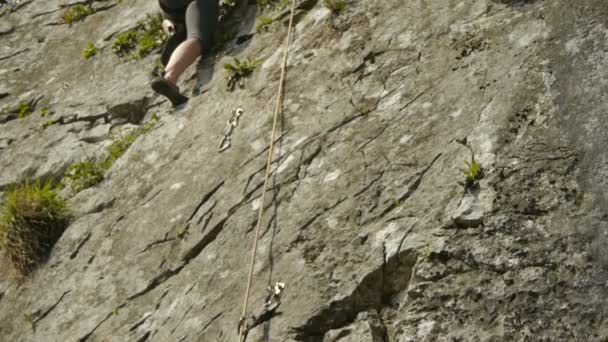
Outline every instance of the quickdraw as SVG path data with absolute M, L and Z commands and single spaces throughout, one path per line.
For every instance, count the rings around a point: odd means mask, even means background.
M 244 109 L 238 108 L 232 113 L 232 116 L 227 122 L 223 137 L 218 147 L 218 154 L 230 148 L 231 146 L 231 136 L 234 129 L 238 126 L 240 116 L 244 113 Z
M 273 317 L 277 315 L 277 311 L 281 303 L 281 296 L 285 288 L 285 283 L 278 282 L 273 286 L 268 286 L 267 291 L 267 296 L 265 299 L 264 306 L 254 314 L 252 314 L 247 320 L 244 316 L 240 319 L 237 328 L 243 342 L 246 340 L 249 332 L 254 328 L 266 322 L 270 321 Z

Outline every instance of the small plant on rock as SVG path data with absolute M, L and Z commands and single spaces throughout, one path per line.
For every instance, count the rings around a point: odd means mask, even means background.
M 70 7 L 65 11 L 63 15 L 63 19 L 67 24 L 71 24 L 75 22 L 83 20 L 86 17 L 94 13 L 93 9 L 89 6 L 86 6 L 82 4 L 77 4 Z
M 39 180 L 34 184 L 25 183 L 9 192 L 3 207 L 0 222 L 0 248 L 3 249 L 14 267 L 20 275 L 27 275 L 36 265 L 44 260 L 69 223 L 69 217 L 67 203 L 57 192 L 51 181 L 44 183 Z
M 32 114 L 32 109 L 29 103 L 27 102 L 21 102 L 19 106 L 18 114 L 18 118 L 21 119 L 25 118 Z
M 142 27 L 139 43 L 138 41 L 138 48 L 136 54 L 139 59 L 143 58 L 150 54 L 154 50 L 161 47 L 166 36 L 162 28 L 163 17 L 159 14 L 157 15 L 147 15 L 146 19 L 138 24 Z
M 112 49 L 119 57 L 129 59 L 141 59 L 147 56 L 155 50 L 161 47 L 166 36 L 162 28 L 162 18 L 161 14 L 155 15 L 148 14 L 145 20 L 138 22 L 138 26 L 134 29 L 123 32 L 117 35 L 113 44 Z
M 346 8 L 346 1 L 344 0 L 324 0 L 323 2 L 325 6 L 326 7 L 332 11 L 332 13 L 337 14 Z
M 40 114 L 41 117 L 46 117 L 51 114 L 50 111 L 51 110 L 47 107 L 43 108 L 42 107 Z
M 136 48 L 137 42 L 137 31 L 133 30 L 129 30 L 118 34 L 116 37 L 114 42 L 112 46 L 112 51 L 120 57 L 124 57 L 128 55 L 132 49 Z
M 466 182 L 464 187 L 469 188 L 476 186 L 480 180 L 484 177 L 484 173 L 483 168 L 479 162 L 473 158 L 471 162 L 465 160 L 465 164 L 467 167 L 462 171 L 466 177 Z
M 91 42 L 89 42 L 87 46 L 83 52 L 83 57 L 86 59 L 88 59 L 96 55 L 98 52 L 99 51 L 95 44 Z
M 63 184 L 70 187 L 72 192 L 74 194 L 97 184 L 103 180 L 106 169 L 106 165 L 102 162 L 100 162 L 90 159 L 85 161 L 73 164 L 69 166 L 68 171 L 62 180 Z
M 228 63 L 224 64 L 224 68 L 228 73 L 226 77 L 227 81 L 227 90 L 230 91 L 234 90 L 235 86 L 238 84 L 240 88 L 244 88 L 244 78 L 250 75 L 262 62 L 261 60 L 253 60 L 248 59 L 244 61 L 240 61 L 238 58 L 234 58 L 234 64 Z
M 261 16 L 258 20 L 257 24 L 256 25 L 256 32 L 260 33 L 264 31 L 267 31 L 269 26 L 273 23 L 273 18 L 268 16 Z

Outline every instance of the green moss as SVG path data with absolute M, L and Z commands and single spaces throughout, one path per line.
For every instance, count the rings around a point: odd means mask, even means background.
M 346 1 L 344 0 L 324 0 L 323 2 L 325 6 L 325 7 L 329 8 L 332 12 L 332 13 L 337 14 L 346 8 Z
M 234 89 L 237 84 L 242 88 L 244 87 L 243 79 L 251 74 L 262 62 L 262 60 L 253 60 L 248 59 L 244 61 L 240 61 L 238 58 L 234 58 L 234 64 L 230 63 L 224 64 L 224 68 L 227 73 L 226 80 L 227 78 L 227 90 L 230 91 L 234 90 Z
M 25 118 L 32 114 L 32 109 L 29 103 L 27 102 L 21 102 L 18 109 L 18 118 L 21 119 Z
M 46 121 L 41 125 L 41 129 L 43 130 L 57 123 L 57 121 L 51 119 Z
M 83 52 L 83 57 L 86 59 L 88 59 L 96 55 L 98 52 L 99 51 L 95 44 L 91 42 L 90 41 L 87 45 L 87 46 Z
M 126 59 L 142 59 L 161 47 L 166 36 L 162 28 L 162 18 L 161 14 L 153 15 L 148 14 L 145 20 L 138 22 L 137 28 L 120 33 L 117 35 L 113 44 L 112 49 L 119 57 Z
M 268 16 L 262 16 L 258 18 L 258 21 L 256 25 L 256 31 L 259 33 L 263 32 L 263 31 L 268 29 L 268 28 L 273 22 L 273 18 Z
M 53 183 L 49 181 L 43 184 L 40 180 L 33 184 L 26 183 L 13 189 L 9 192 L 3 207 L 0 222 L 0 248 L 4 250 L 12 264 L 19 274 L 25 275 L 46 258 L 52 247 L 59 238 L 68 224 L 69 220 L 68 208 L 66 200 L 59 196 Z
M 50 109 L 48 107 L 46 107 L 42 109 L 41 110 L 40 116 L 42 117 L 45 117 L 49 115 L 50 115 Z
M 77 4 L 68 8 L 64 13 L 63 18 L 66 23 L 71 24 L 75 22 L 83 20 L 86 17 L 94 13 L 93 9 L 89 6 L 86 6 L 81 4 Z

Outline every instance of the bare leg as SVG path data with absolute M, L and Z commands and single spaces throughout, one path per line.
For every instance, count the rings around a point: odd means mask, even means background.
M 172 54 L 168 63 L 165 69 L 165 79 L 175 85 L 181 75 L 202 53 L 202 49 L 200 41 L 195 38 L 188 38 L 178 46 Z

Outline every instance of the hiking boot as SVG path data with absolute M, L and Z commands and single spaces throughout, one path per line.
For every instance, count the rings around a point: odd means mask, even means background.
M 188 97 L 181 94 L 178 87 L 162 77 L 157 77 L 152 81 L 151 86 L 154 91 L 168 98 L 171 102 L 174 107 L 176 107 L 188 101 Z

